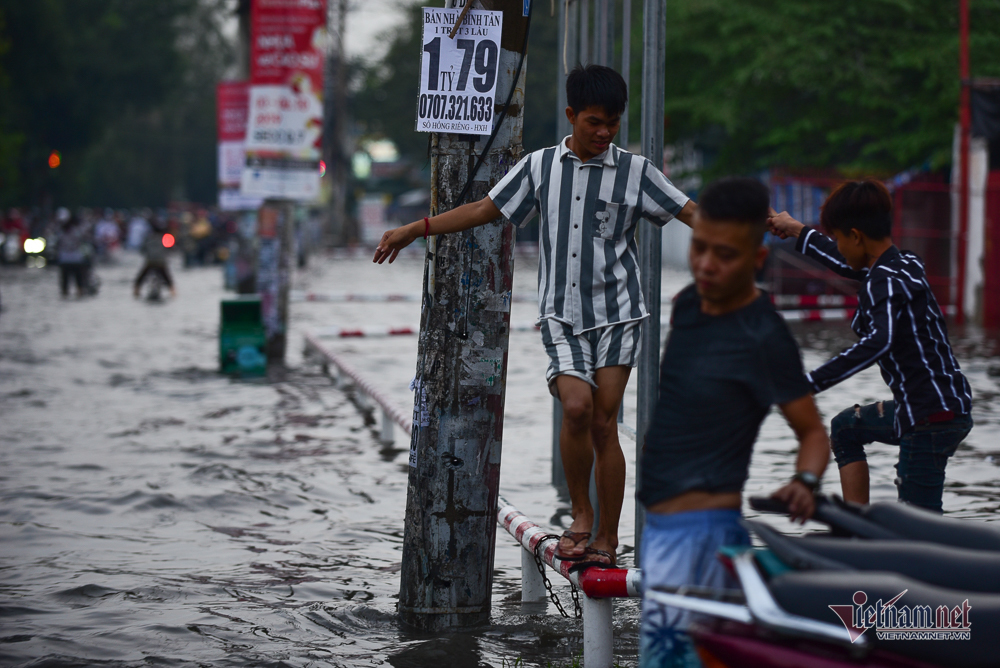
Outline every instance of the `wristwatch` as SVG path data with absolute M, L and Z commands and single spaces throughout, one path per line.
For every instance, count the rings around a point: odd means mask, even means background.
M 815 493 L 818 489 L 820 485 L 820 481 L 817 475 L 809 471 L 798 471 L 791 480 L 799 482 L 809 489 L 811 492 Z

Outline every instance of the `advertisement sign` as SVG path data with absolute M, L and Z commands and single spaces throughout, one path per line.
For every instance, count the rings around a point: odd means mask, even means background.
M 323 117 L 323 77 L 326 42 L 326 0 L 253 0 L 251 11 L 251 85 L 249 93 L 249 113 L 245 149 L 246 153 L 240 180 L 242 194 L 247 195 L 313 201 L 319 194 Z
M 218 182 L 219 205 L 222 210 L 227 211 L 255 209 L 260 206 L 262 199 L 254 197 L 244 197 L 240 195 L 240 186 L 242 173 L 245 162 L 245 143 L 249 98 L 249 83 L 245 81 L 228 81 L 217 84 Z
M 499 65 L 500 45 L 502 30 L 502 12 L 472 9 L 468 11 L 454 37 L 449 37 L 461 10 L 425 6 L 422 10 L 423 47 L 416 127 L 416 131 L 489 135 L 492 131 L 494 103 Z

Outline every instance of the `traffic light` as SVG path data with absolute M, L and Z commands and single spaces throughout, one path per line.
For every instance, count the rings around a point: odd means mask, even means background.
M 48 158 L 48 164 L 51 169 L 58 168 L 61 164 L 61 155 L 59 151 L 53 150 L 50 154 Z

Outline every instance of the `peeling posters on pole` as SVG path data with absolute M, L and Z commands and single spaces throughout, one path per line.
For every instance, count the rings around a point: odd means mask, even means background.
M 251 81 L 246 147 L 246 160 L 241 176 L 241 191 L 244 195 L 313 201 L 319 194 L 321 149 L 323 122 L 323 77 L 326 43 L 326 0 L 253 0 L 251 11 Z
M 492 132 L 502 29 L 502 12 L 469 9 L 453 39 L 450 34 L 460 14 L 460 9 L 443 9 L 439 7 L 423 7 L 422 11 L 423 27 L 420 92 L 418 99 L 416 131 L 488 135 Z

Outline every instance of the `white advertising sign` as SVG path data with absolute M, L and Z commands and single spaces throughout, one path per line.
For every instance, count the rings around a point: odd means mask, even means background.
M 449 35 L 462 10 L 425 6 L 422 10 L 423 30 L 420 93 L 418 100 L 416 131 L 489 135 L 492 131 L 494 106 L 499 61 L 502 26 L 502 12 L 472 9 L 468 11 L 453 39 Z
M 245 146 L 246 158 L 240 182 L 242 195 L 306 200 L 314 200 L 320 193 L 320 158 L 323 110 L 318 93 L 309 89 L 309 79 L 303 78 L 297 87 L 277 85 L 252 86 L 250 92 L 248 127 Z

